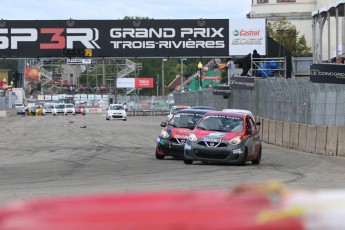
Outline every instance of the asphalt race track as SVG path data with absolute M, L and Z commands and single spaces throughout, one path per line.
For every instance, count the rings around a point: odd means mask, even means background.
M 1 132 L 0 163 L 0 204 L 36 197 L 63 196 L 70 196 L 80 194 L 108 193 L 123 191 L 149 191 L 203 189 L 218 189 L 229 188 L 244 183 L 262 183 L 274 180 L 281 181 L 291 188 L 306 189 L 337 188 L 344 188 L 343 180 L 345 173 L 345 159 L 337 157 L 328 157 L 296 151 L 271 145 L 264 144 L 261 165 L 252 165 L 249 161 L 245 167 L 224 165 L 208 165 L 196 162 L 191 165 L 186 165 L 181 161 L 170 158 L 163 160 L 156 160 L 154 154 L 157 136 L 161 130 L 160 123 L 165 117 L 161 116 L 129 117 L 127 121 L 115 120 L 106 122 L 104 114 L 88 114 L 84 116 L 56 116 L 30 117 L 20 116 L 0 118 Z

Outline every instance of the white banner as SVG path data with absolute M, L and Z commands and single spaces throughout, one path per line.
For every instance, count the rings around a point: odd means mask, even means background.
M 135 78 L 117 78 L 117 83 L 116 87 L 119 88 L 135 88 Z
M 67 64 L 91 64 L 91 59 L 67 59 Z
M 52 99 L 51 95 L 45 95 L 45 101 L 50 100 Z
M 230 42 L 229 47 L 229 56 L 242 55 L 240 56 L 247 55 L 253 52 L 254 48 L 261 55 L 266 55 L 266 19 L 231 19 L 229 22 L 229 31 L 230 35 L 229 38 Z

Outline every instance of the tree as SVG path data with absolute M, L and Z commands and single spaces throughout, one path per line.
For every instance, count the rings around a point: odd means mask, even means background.
M 13 80 L 13 76 L 16 71 L 17 71 L 18 67 L 18 62 L 17 60 L 7 59 L 2 59 L 4 60 L 0 60 L 0 69 L 8 69 L 10 70 L 8 74 L 9 80 L 8 78 L 9 82 Z M 2 80 L 1 78 L 0 80 Z
M 311 48 L 306 45 L 306 40 L 304 35 L 303 34 L 300 38 L 299 35 L 299 31 L 296 30 L 296 26 L 294 25 L 290 22 L 286 20 L 287 19 L 283 17 L 278 19 L 278 21 L 272 22 L 268 22 L 267 27 L 268 35 L 272 38 L 277 42 L 282 45 L 291 52 L 293 56 L 312 56 Z

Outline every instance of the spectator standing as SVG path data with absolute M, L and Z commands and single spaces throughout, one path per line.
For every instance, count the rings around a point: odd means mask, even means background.
M 123 107 L 127 113 L 127 104 L 125 103 L 123 103 Z
M 250 53 L 243 58 L 242 59 L 242 66 L 243 70 L 241 74 L 241 76 L 247 76 L 248 74 L 249 69 L 250 71 L 251 65 L 251 53 Z
M 261 56 L 257 51 L 255 48 L 253 51 L 252 58 L 253 63 L 254 61 L 252 68 L 253 66 L 253 76 L 256 76 L 257 75 L 257 71 L 259 63 Z

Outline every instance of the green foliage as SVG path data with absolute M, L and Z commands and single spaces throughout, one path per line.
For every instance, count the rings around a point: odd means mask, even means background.
M 9 83 L 12 80 L 13 74 L 17 71 L 18 67 L 18 62 L 17 60 L 7 59 L 2 59 L 4 60 L 0 60 L 0 69 L 8 69 L 10 70 L 8 74 L 9 79 Z
M 296 30 L 296 26 L 294 25 L 290 22 L 286 20 L 287 19 L 283 17 L 278 19 L 279 20 L 272 23 L 273 22 L 268 22 L 267 25 L 267 29 L 268 35 L 272 38 L 277 42 L 282 45 L 291 52 L 293 56 L 310 56 L 312 55 L 311 50 L 311 48 L 306 45 L 306 42 L 305 37 L 303 34 L 300 38 L 299 35 L 299 31 Z

